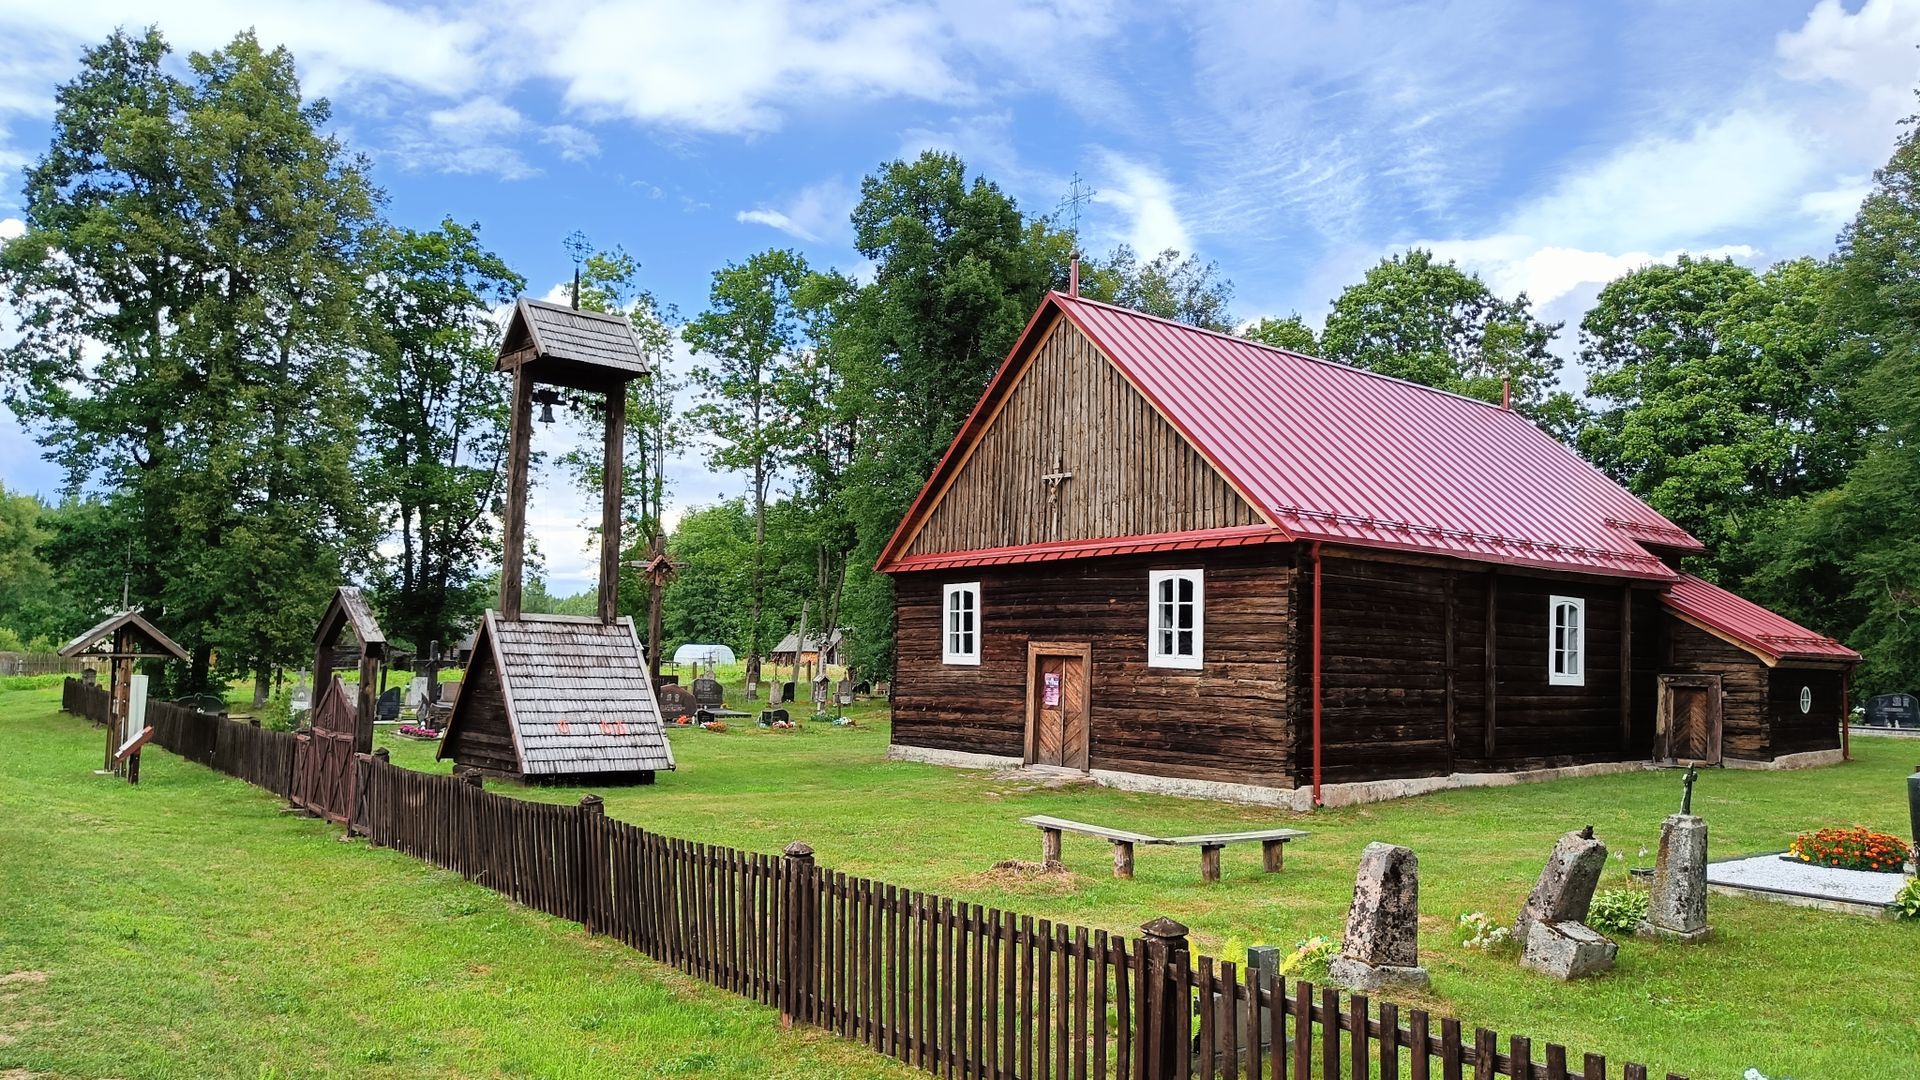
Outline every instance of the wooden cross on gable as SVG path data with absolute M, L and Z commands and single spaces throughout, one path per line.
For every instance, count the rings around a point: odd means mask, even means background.
M 1047 486 L 1047 499 L 1048 539 L 1059 539 L 1060 497 L 1060 486 L 1074 475 L 1065 469 L 1063 455 L 1056 453 L 1056 463 L 1053 471 L 1042 475 L 1041 478 Z

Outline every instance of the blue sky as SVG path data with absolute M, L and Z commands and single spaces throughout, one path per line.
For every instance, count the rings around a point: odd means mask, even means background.
M 478 3 L 419 5 L 360 0 L 140 4 L 116 0 L 0 1 L 0 240 L 19 229 L 20 168 L 45 148 L 53 87 L 72 74 L 79 51 L 117 26 L 157 20 L 179 51 L 216 47 L 246 25 L 296 53 L 308 91 L 334 100 L 337 132 L 372 159 L 396 221 L 427 227 L 445 216 L 481 224 L 483 237 L 545 293 L 570 272 L 560 240 L 573 229 L 638 256 L 647 286 L 686 313 L 699 310 L 712 269 L 767 246 L 794 246 L 818 263 L 859 270 L 846 219 L 861 177 L 882 161 L 929 147 L 953 149 L 1034 211 L 1055 207 L 1076 170 L 1098 192 L 1084 219 L 1090 247 L 1183 248 L 1217 261 L 1238 288 L 1233 310 L 1243 319 L 1298 310 L 1317 324 L 1334 294 L 1384 254 L 1421 242 L 1481 273 L 1503 294 L 1527 290 L 1547 315 L 1573 324 L 1607 278 L 1680 251 L 1723 253 L 1755 265 L 1827 250 L 1890 150 L 1920 70 L 1920 0 L 1580 3 L 1405 2 L 1265 3 L 904 2 Z M 582 498 L 553 481 L 541 486 L 532 521 L 556 589 L 589 581 Z M 58 479 L 15 420 L 0 414 L 0 483 L 52 494 Z M 742 490 L 738 477 L 709 475 L 694 452 L 674 467 L 679 506 Z

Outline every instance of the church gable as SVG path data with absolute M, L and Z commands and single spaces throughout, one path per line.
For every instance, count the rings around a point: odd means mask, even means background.
M 960 461 L 905 551 L 905 556 L 1260 525 L 1263 519 L 1074 325 L 1056 318 L 1015 383 Z

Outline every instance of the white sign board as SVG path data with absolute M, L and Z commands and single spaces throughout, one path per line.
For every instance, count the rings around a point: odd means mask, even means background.
M 149 678 L 142 674 L 134 674 L 131 679 L 129 687 L 128 712 L 125 726 L 120 733 L 123 742 L 116 752 L 124 753 L 145 729 L 149 684 Z

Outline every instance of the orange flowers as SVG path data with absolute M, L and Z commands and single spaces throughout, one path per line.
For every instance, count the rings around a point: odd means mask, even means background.
M 1795 838 L 1790 847 L 1788 854 L 1802 862 L 1832 867 L 1885 872 L 1900 872 L 1908 855 L 1907 845 L 1897 837 L 1857 826 L 1837 827 L 1802 833 Z

